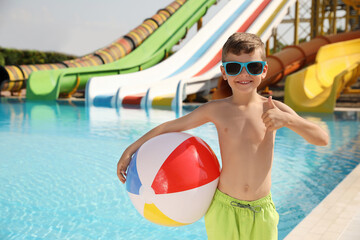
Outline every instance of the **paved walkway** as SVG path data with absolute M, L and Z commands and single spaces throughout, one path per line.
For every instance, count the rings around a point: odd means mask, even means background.
M 331 240 L 335 239 L 344 240 L 360 240 L 360 163 L 323 201 L 322 201 L 302 222 L 300 222 L 284 240 Z

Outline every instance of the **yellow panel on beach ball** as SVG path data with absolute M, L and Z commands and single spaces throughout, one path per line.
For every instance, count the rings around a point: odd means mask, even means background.
M 144 217 L 154 223 L 166 226 L 179 226 L 188 225 L 186 224 L 175 221 L 171 219 L 165 215 L 153 204 L 145 204 L 144 209 Z

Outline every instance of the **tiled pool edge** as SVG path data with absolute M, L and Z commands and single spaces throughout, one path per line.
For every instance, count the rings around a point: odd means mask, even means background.
M 285 240 L 307 240 L 324 239 L 328 240 L 335 239 L 339 239 L 343 240 L 350 239 L 360 239 L 360 227 L 353 227 L 356 226 L 360 226 L 359 221 L 360 223 L 360 164 L 359 164 L 320 204 L 288 234 Z

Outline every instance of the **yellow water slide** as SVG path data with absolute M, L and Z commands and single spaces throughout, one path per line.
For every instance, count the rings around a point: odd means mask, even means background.
M 287 77 L 285 83 L 285 103 L 298 112 L 333 112 L 336 104 L 336 100 L 342 92 L 357 92 L 350 88 L 357 80 L 360 75 L 360 38 L 326 45 L 320 48 L 317 54 L 315 64 L 301 70 Z

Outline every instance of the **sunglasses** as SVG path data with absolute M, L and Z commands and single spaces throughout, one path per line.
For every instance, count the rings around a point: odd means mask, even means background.
M 223 66 L 225 69 L 226 74 L 230 76 L 235 76 L 241 73 L 242 70 L 244 66 L 249 74 L 252 75 L 260 75 L 263 71 L 266 64 L 266 62 L 264 61 L 258 61 L 244 62 L 246 63 L 232 61 L 230 62 L 225 62 L 224 61 Z

